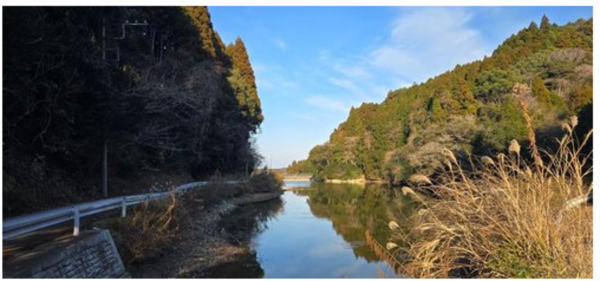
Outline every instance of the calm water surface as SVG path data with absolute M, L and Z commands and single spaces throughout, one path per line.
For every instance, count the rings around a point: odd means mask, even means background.
M 304 187 L 305 189 L 285 192 L 280 200 L 241 208 L 229 216 L 231 224 L 250 235 L 251 254 L 243 262 L 224 265 L 209 272 L 209 277 L 254 277 L 279 278 L 376 278 L 378 270 L 384 273 L 386 277 L 397 277 L 392 268 L 373 253 L 365 242 L 365 233 L 367 229 L 383 244 L 388 241 L 390 233 L 386 226 L 389 220 L 402 213 L 408 204 L 406 198 L 390 191 L 389 187 L 376 185 L 363 187 L 359 185 L 314 183 L 290 181 L 285 184 L 289 187 Z

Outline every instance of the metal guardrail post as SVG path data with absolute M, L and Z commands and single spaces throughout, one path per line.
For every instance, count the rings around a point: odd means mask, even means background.
M 121 200 L 121 217 L 124 218 L 126 217 L 127 213 L 127 206 L 126 202 L 125 197 L 122 197 Z
M 73 234 L 74 236 L 78 236 L 80 232 L 80 218 L 79 209 L 76 207 L 73 208 L 74 225 Z

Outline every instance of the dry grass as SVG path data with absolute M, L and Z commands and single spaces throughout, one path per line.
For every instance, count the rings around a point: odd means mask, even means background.
M 140 262 L 158 257 L 164 253 L 169 247 L 171 242 L 178 237 L 180 227 L 186 222 L 185 218 L 190 209 L 181 206 L 191 206 L 183 202 L 191 198 L 179 197 L 174 195 L 169 199 L 161 201 L 146 202 L 137 207 L 126 218 L 112 219 L 99 222 L 95 225 L 105 228 L 109 228 L 121 255 L 124 263 L 129 264 Z
M 440 197 L 436 199 L 415 196 L 425 207 L 410 217 L 410 225 L 405 232 L 396 227 L 396 238 L 410 245 L 404 249 L 398 248 L 394 251 L 405 251 L 410 260 L 403 266 L 408 276 L 430 278 L 469 277 L 517 278 L 593 278 L 593 226 L 592 211 L 590 207 L 576 207 L 563 212 L 571 199 L 581 196 L 586 196 L 590 188 L 583 180 L 592 174 L 591 154 L 581 155 L 581 149 L 592 135 L 591 131 L 579 142 L 573 134 L 577 121 L 573 119 L 564 125 L 566 135 L 558 141 L 558 148 L 552 152 L 540 150 L 535 146 L 535 136 L 530 128 L 530 148 L 534 160 L 530 161 L 521 156 L 519 145 L 514 142 L 508 155 L 500 153 L 495 158 L 485 157 L 479 161 L 469 160 L 469 172 L 464 170 L 451 152 L 443 151 L 446 158 L 446 172 L 438 182 L 443 183 L 433 188 Z

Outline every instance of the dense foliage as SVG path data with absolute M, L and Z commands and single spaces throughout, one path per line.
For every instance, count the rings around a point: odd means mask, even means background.
M 307 160 L 297 162 L 288 168 L 298 173 L 312 173 L 319 179 L 349 179 L 364 176 L 370 180 L 402 181 L 413 173 L 432 174 L 441 165 L 440 152 L 444 147 L 459 153 L 471 153 L 486 154 L 503 149 L 511 139 L 524 140 L 527 136 L 527 126 L 522 113 L 526 108 L 532 116 L 534 128 L 540 128 L 539 136 L 548 143 L 560 121 L 571 115 L 580 114 L 580 120 L 591 123 L 591 114 L 593 71 L 593 19 L 581 20 L 561 26 L 551 24 L 545 16 L 540 27 L 534 23 L 509 38 L 494 51 L 492 56 L 464 65 L 457 65 L 454 69 L 420 84 L 390 92 L 385 100 L 380 104 L 367 103 L 351 110 L 348 119 L 331 134 L 329 141 L 312 149 Z M 587 106 L 590 110 L 581 110 Z
M 72 200 L 78 196 L 95 196 L 99 189 L 102 153 L 105 142 L 108 147 L 110 180 L 113 185 L 123 178 L 141 177 L 145 174 L 187 173 L 195 178 L 203 178 L 216 172 L 243 174 L 252 170 L 261 160 L 252 145 L 251 138 L 263 120 L 253 72 L 245 46 L 240 38 L 227 48 L 212 26 L 208 9 L 204 7 L 8 7 L 3 9 L 4 40 L 3 51 L 3 136 L 4 176 L 3 188 L 5 214 L 13 211 L 5 202 L 13 202 L 20 210 L 39 207 L 26 205 Z M 37 196 L 39 200 L 25 201 Z

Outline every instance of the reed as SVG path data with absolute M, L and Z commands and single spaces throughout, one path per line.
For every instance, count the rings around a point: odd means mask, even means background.
M 521 156 L 519 143 L 512 141 L 508 156 L 501 153 L 494 157 L 482 157 L 480 161 L 469 159 L 470 169 L 463 169 L 452 153 L 445 150 L 446 168 L 437 185 L 432 188 L 438 196 L 434 198 L 418 196 L 424 208 L 409 217 L 409 228 L 394 228 L 394 240 L 401 241 L 409 247 L 396 250 L 409 257 L 403 268 L 410 277 L 431 278 L 468 277 L 515 278 L 593 278 L 593 227 L 592 208 L 583 206 L 573 207 L 574 202 L 586 202 L 575 198 L 586 198 L 591 190 L 591 184 L 584 181 L 592 174 L 591 153 L 582 153 L 582 148 L 593 134 L 591 130 L 580 142 L 573 134 L 577 119 L 572 119 L 563 125 L 565 134 L 554 151 L 545 151 L 536 147 L 534 130 L 530 127 L 529 146 L 533 160 L 528 160 Z M 406 186 L 402 192 L 414 194 Z
M 189 210 L 183 205 L 191 206 L 186 202 L 189 198 L 174 195 L 162 201 L 146 202 L 135 208 L 132 215 L 124 218 L 116 219 L 110 219 L 103 221 L 97 222 L 96 226 L 110 229 L 114 240 L 124 263 L 129 264 L 143 262 L 160 256 L 169 249 L 171 243 L 180 236 L 179 228 L 186 222 L 187 214 Z

